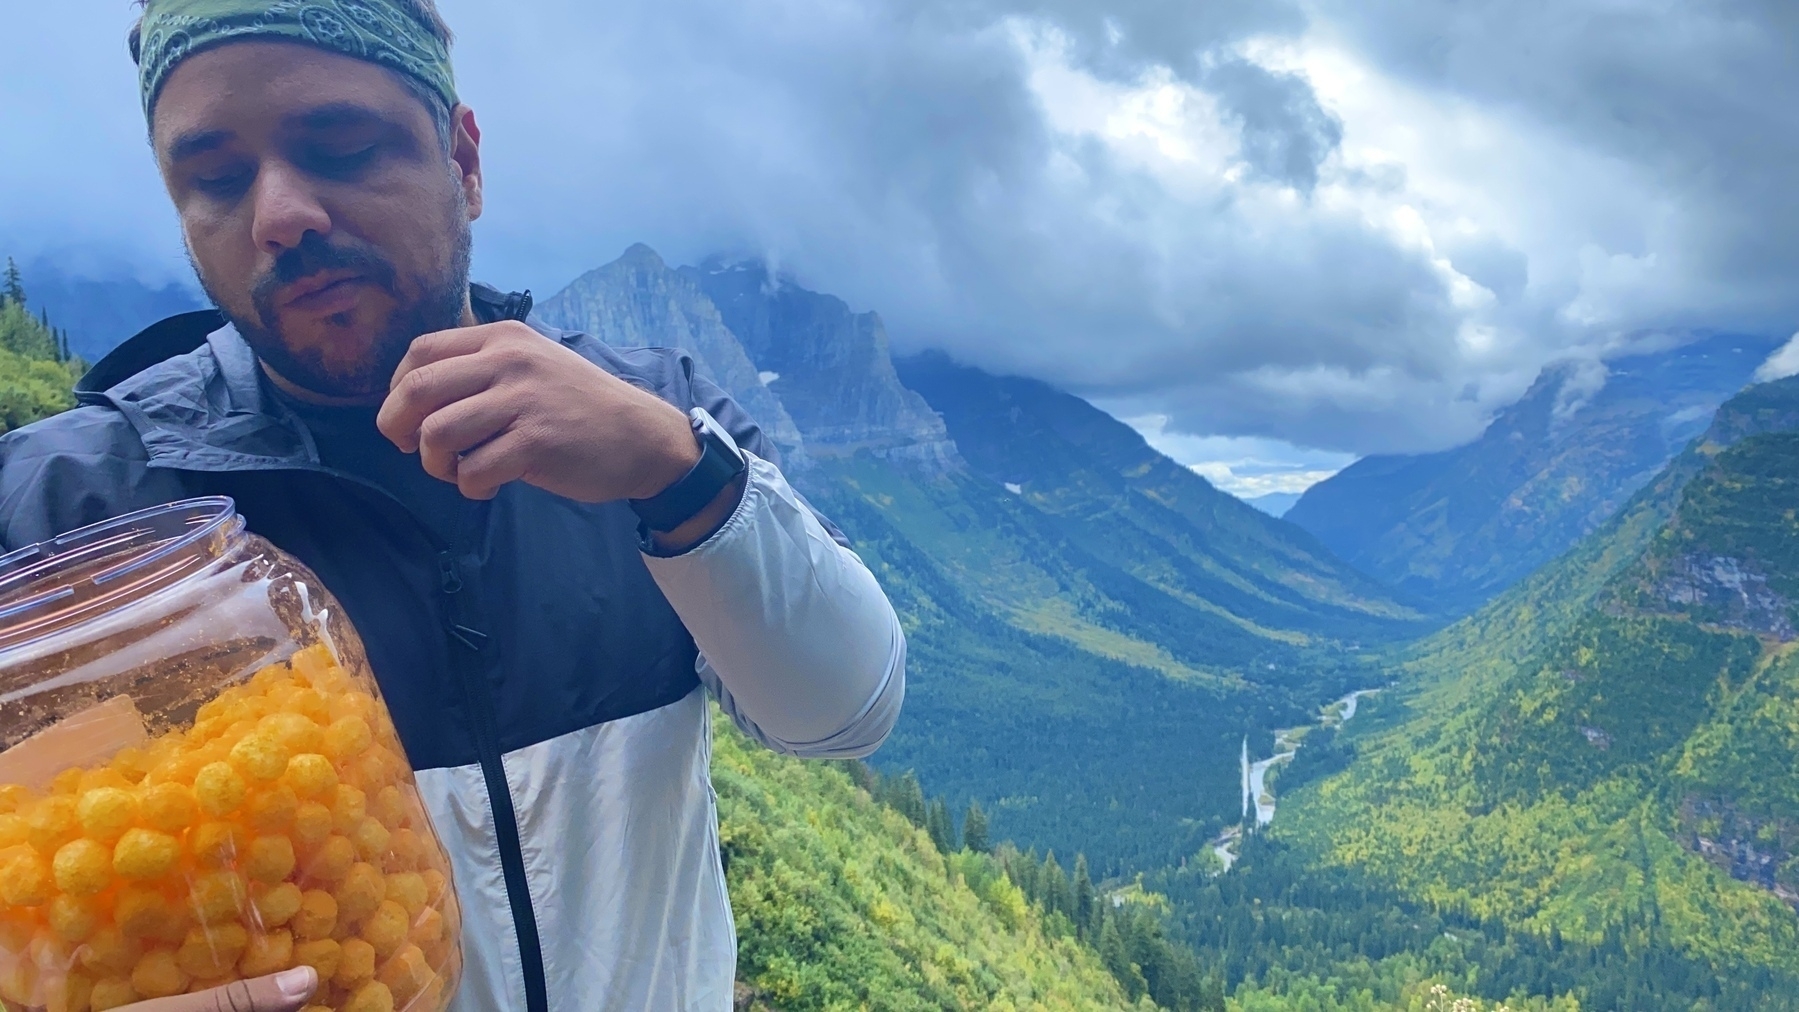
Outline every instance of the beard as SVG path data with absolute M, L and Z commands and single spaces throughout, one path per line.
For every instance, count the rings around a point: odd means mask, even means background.
M 386 394 L 393 375 L 414 340 L 423 335 L 460 326 L 468 292 L 472 241 L 466 213 L 451 218 L 457 225 L 450 258 L 437 273 L 401 278 L 395 264 L 375 247 L 356 240 L 330 240 L 309 231 L 296 246 L 280 253 L 268 271 L 253 282 L 250 292 L 253 317 L 231 310 L 194 263 L 203 288 L 267 368 L 301 389 L 334 398 L 360 398 Z M 297 345 L 281 329 L 274 296 L 283 287 L 324 270 L 352 270 L 393 298 L 394 308 L 367 339 L 365 352 L 347 360 L 318 347 Z

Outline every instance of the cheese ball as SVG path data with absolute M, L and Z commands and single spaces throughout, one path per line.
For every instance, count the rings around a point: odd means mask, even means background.
M 373 946 L 359 938 L 351 938 L 341 943 L 339 965 L 331 979 L 335 985 L 345 988 L 354 988 L 373 978 L 376 972 L 377 956 Z
M 93 899 L 69 895 L 65 893 L 54 896 L 44 909 L 46 921 L 58 936 L 69 942 L 82 942 L 91 936 L 99 926 L 101 915 L 99 904 Z
M 276 927 L 287 924 L 301 909 L 303 895 L 298 886 L 291 882 L 283 882 L 273 886 L 252 885 L 251 890 L 251 903 L 260 927 Z
M 79 793 L 81 777 L 84 771 L 79 768 L 72 767 L 61 771 L 52 778 L 50 791 L 54 795 L 72 796 Z
M 105 925 L 96 930 L 81 947 L 78 958 L 82 966 L 101 977 L 121 977 L 128 974 L 142 953 L 142 945 L 136 939 L 129 937 L 116 925 Z
M 278 784 L 252 792 L 246 807 L 245 819 L 256 830 L 263 833 L 281 833 L 289 829 L 298 810 L 300 802 L 294 790 L 285 784 Z
M 308 801 L 300 804 L 296 811 L 292 826 L 293 838 L 303 846 L 314 846 L 324 841 L 332 833 L 333 821 L 330 809 L 316 801 Z
M 350 836 L 358 854 L 365 861 L 379 860 L 387 852 L 392 834 L 380 820 L 372 816 L 366 816 Z
M 77 796 L 84 796 L 90 792 L 104 788 L 124 789 L 128 791 L 132 785 L 131 781 L 109 763 L 105 766 L 83 769 L 77 783 Z
M 52 796 L 37 802 L 26 815 L 28 842 L 43 856 L 48 857 L 64 844 L 81 834 L 76 799 L 70 796 Z
M 29 827 L 25 817 L 16 813 L 0 814 L 0 850 L 19 845 L 29 845 L 30 837 Z
M 233 822 L 215 821 L 200 824 L 189 834 L 187 847 L 197 863 L 203 867 L 214 868 L 231 865 L 248 846 L 249 834 L 240 826 Z
M 329 981 L 336 972 L 342 957 L 342 948 L 339 942 L 331 939 L 317 939 L 298 943 L 294 946 L 293 957 L 295 965 L 311 965 L 317 972 L 321 983 Z
M 337 901 L 339 917 L 350 922 L 358 922 L 373 913 L 386 897 L 386 887 L 383 875 L 370 864 L 360 862 L 353 865 L 333 894 Z
M 247 978 L 261 976 L 290 968 L 294 965 L 294 941 L 292 933 L 287 929 L 283 928 L 253 937 L 238 963 L 238 972 Z
M 139 815 L 146 826 L 164 833 L 179 834 L 193 824 L 199 817 L 199 809 L 191 787 L 176 783 L 161 783 L 144 788 L 140 793 L 137 805 Z
M 180 843 L 174 836 L 148 829 L 133 828 L 120 837 L 113 849 L 112 861 L 113 869 L 120 877 L 141 881 L 160 878 L 168 874 L 180 857 Z
M 231 923 L 209 929 L 197 927 L 189 930 L 182 944 L 175 952 L 176 964 L 191 978 L 209 980 L 228 976 L 249 945 L 250 937 L 242 925 Z
M 296 858 L 292 841 L 286 836 L 275 835 L 259 837 L 252 841 L 241 863 L 242 871 L 252 880 L 268 884 L 280 882 L 292 874 L 296 865 Z
M 303 753 L 318 753 L 324 744 L 324 730 L 318 723 L 304 715 L 286 709 L 283 700 L 283 708 L 262 718 L 258 726 L 258 733 L 267 736 L 284 750 L 290 756 Z
M 90 1008 L 96 1012 L 102 1012 L 136 1002 L 138 997 L 129 980 L 121 976 L 105 978 L 96 981 L 90 994 Z
M 130 974 L 131 986 L 138 996 L 145 998 L 165 997 L 182 993 L 186 989 L 189 978 L 176 963 L 174 949 L 159 947 L 144 953 Z
M 27 846 L 16 846 L 0 855 L 0 900 L 11 906 L 36 906 L 48 901 L 53 893 L 54 885 L 50 865 L 40 853 Z
M 356 831 L 367 816 L 367 796 L 362 790 L 347 784 L 341 784 L 334 790 L 331 805 L 334 829 L 337 833 L 348 836 Z
M 410 918 L 416 918 L 429 903 L 428 890 L 422 875 L 415 872 L 404 872 L 387 876 L 385 898 L 398 902 L 406 911 Z
M 422 947 L 429 946 L 441 940 L 444 936 L 445 920 L 443 913 L 434 907 L 427 907 L 418 914 L 408 932 L 408 941 Z
M 333 835 L 320 845 L 316 851 L 310 855 L 304 866 L 304 872 L 307 878 L 326 883 L 335 883 L 342 880 L 356 860 L 355 849 L 351 841 L 341 836 Z
M 246 798 L 247 786 L 242 776 L 229 763 L 214 761 L 199 769 L 195 776 L 193 787 L 197 802 L 204 813 L 215 818 L 225 816 L 236 810 Z
M 130 790 L 123 786 L 100 786 L 81 794 L 77 806 L 77 814 L 84 836 L 103 843 L 111 843 L 119 839 L 137 820 L 138 805 Z
M 343 763 L 355 758 L 373 745 L 373 732 L 367 720 L 359 713 L 349 712 L 333 720 L 324 733 L 323 753 L 335 762 Z
M 271 735 L 259 730 L 247 734 L 233 745 L 229 753 L 231 766 L 239 772 L 248 783 L 257 784 L 273 782 L 285 773 L 291 752 Z
M 308 890 L 303 896 L 300 908 L 291 921 L 294 932 L 298 938 L 309 941 L 330 937 L 336 927 L 339 917 L 338 903 L 331 894 L 320 890 Z
M 385 960 L 396 952 L 405 942 L 410 923 L 404 909 L 397 903 L 385 900 L 364 921 L 358 935 L 374 948 L 378 958 Z
M 235 918 L 247 902 L 247 887 L 241 874 L 228 869 L 219 869 L 200 873 L 193 877 L 189 891 L 189 906 L 202 924 L 215 925 Z
M 338 784 L 338 773 L 329 758 L 317 752 L 306 752 L 292 756 L 283 781 L 302 799 L 316 799 L 326 796 L 335 790 Z
M 28 788 L 18 784 L 2 784 L 0 788 L 0 813 L 12 813 L 17 812 L 29 806 L 34 800 L 33 792 Z
M 424 952 L 418 946 L 409 944 L 404 946 L 382 966 L 378 974 L 378 980 L 387 985 L 397 1003 L 407 1003 L 425 989 L 435 975 Z
M 77 897 L 91 896 L 102 891 L 111 883 L 113 875 L 114 850 L 94 840 L 84 838 L 69 842 L 57 851 L 52 863 L 56 886 L 64 892 Z

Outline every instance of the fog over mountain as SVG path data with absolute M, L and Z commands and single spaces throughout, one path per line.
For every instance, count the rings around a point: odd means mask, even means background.
M 877 0 L 831 5 L 817 0 L 495 4 L 442 0 L 458 38 L 458 77 L 485 130 L 489 214 L 477 227 L 477 272 L 494 282 L 550 292 L 641 240 L 683 264 L 720 252 L 766 258 L 812 289 L 841 294 L 855 311 L 879 310 L 897 351 L 940 348 L 986 369 L 1037 377 L 1099 401 L 1123 417 L 1165 417 L 1168 436 L 1246 437 L 1336 454 L 1427 451 L 1469 440 L 1554 357 L 1610 355 L 1659 333 L 1703 327 L 1785 336 L 1799 325 L 1799 202 L 1789 176 L 1799 157 L 1799 13 L 1777 0 L 1691 5 L 1670 0 L 1163 2 Z M 72 0 L 8 12 L 13 51 L 1 69 L 0 246 L 26 257 L 105 248 L 174 279 L 183 272 L 178 235 L 151 166 L 122 37 L 132 10 L 123 0 Z

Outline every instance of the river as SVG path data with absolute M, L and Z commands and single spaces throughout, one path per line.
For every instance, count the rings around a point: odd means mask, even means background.
M 1247 822 L 1253 804 L 1256 829 L 1272 824 L 1276 811 L 1276 800 L 1266 781 L 1268 771 L 1277 765 L 1292 760 L 1302 745 L 1304 728 L 1288 728 L 1275 731 L 1274 755 L 1258 761 L 1251 762 L 1246 735 L 1240 761 L 1243 787 L 1243 819 Z M 1356 715 L 1360 698 L 1381 691 L 1375 688 L 1353 692 L 1325 706 L 1315 726 L 1327 727 L 1346 723 Z M 1235 864 L 1242 833 L 1242 825 L 1231 827 L 1210 842 L 1210 846 L 1222 863 L 1225 872 Z

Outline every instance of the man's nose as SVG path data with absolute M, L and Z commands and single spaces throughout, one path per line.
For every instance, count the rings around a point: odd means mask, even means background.
M 327 236 L 331 230 L 330 216 L 307 183 L 305 177 L 290 166 L 268 166 L 258 173 L 253 196 L 254 202 L 253 239 L 259 250 L 274 255 L 297 246 L 308 231 Z

